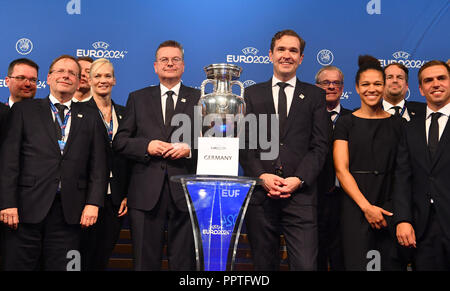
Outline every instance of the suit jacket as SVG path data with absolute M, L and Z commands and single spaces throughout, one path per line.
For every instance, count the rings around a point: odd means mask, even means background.
M 111 144 L 109 138 L 106 128 L 104 126 L 104 130 L 102 135 L 104 139 L 108 165 L 108 179 L 111 189 L 111 198 L 114 205 L 118 206 L 126 196 L 130 174 L 131 168 L 127 158 L 120 154 L 114 152 Z M 112 100 L 112 105 L 116 113 L 118 122 L 120 126 L 125 115 L 125 107 L 114 103 Z M 93 97 L 86 104 L 98 112 L 99 110 Z M 103 125 L 103 121 L 99 113 L 97 115 L 100 121 Z M 109 172 L 112 172 L 112 177 L 109 177 Z
M 159 199 L 164 183 L 166 172 L 168 176 L 190 174 L 195 173 L 195 158 L 183 158 L 175 160 L 165 159 L 161 157 L 150 156 L 147 151 L 148 145 L 152 140 L 159 140 L 169 142 L 175 127 L 166 130 L 164 125 L 162 111 L 160 85 L 143 88 L 130 94 L 127 102 L 125 116 L 113 142 L 113 149 L 135 162 L 133 166 L 128 189 L 128 207 L 148 211 L 154 208 Z M 192 124 L 194 119 L 194 107 L 198 102 L 200 91 L 196 89 L 181 85 L 174 114 L 184 113 L 188 115 Z M 180 183 L 169 182 L 172 198 L 176 205 L 181 209 L 187 208 L 183 190 Z
M 106 187 L 106 158 L 103 139 L 100 133 L 104 130 L 97 117 L 98 113 L 91 109 L 72 102 L 71 117 L 71 124 L 67 142 L 62 155 L 59 148 L 49 98 L 42 99 L 26 100 L 14 105 L 10 111 L 9 124 L 5 140 L 0 152 L 1 163 L 0 168 L 0 209 L 11 208 L 18 208 L 20 223 L 39 223 L 45 218 L 57 194 L 58 185 L 61 183 L 60 195 L 65 219 L 68 224 L 78 224 L 85 204 L 102 206 Z
M 405 101 L 405 104 L 409 115 L 411 119 L 415 118 L 418 114 L 420 116 L 421 114 L 426 112 L 426 103 L 413 101 Z
M 335 186 L 336 180 L 336 175 L 334 166 L 333 153 L 333 124 L 329 118 L 330 134 L 329 138 L 330 144 L 323 168 L 320 173 L 318 179 L 318 192 L 322 194 L 322 193 L 326 193 Z M 341 104 L 341 110 L 339 113 L 339 117 L 343 116 L 352 112 L 351 110 L 345 109 Z
M 3 139 L 3 135 L 6 130 L 6 125 L 9 108 L 8 106 L 2 103 L 0 103 L 0 146 L 1 144 Z
M 316 184 L 317 178 L 322 167 L 329 147 L 329 128 L 328 115 L 326 111 L 325 91 L 317 86 L 302 82 L 297 79 L 292 102 L 285 127 L 284 134 L 280 134 L 279 156 L 282 164 L 285 177 L 295 176 L 301 178 L 305 183 L 291 198 L 302 204 L 309 205 L 315 205 L 317 200 L 316 193 L 317 189 Z M 272 80 L 245 88 L 245 98 L 248 114 L 255 114 L 258 118 L 260 114 L 276 114 L 272 94 Z M 242 157 L 241 162 L 246 176 L 258 177 L 264 173 L 274 173 L 276 165 L 276 160 L 261 160 L 260 155 L 263 151 L 259 143 L 257 149 L 247 151 Z M 266 191 L 261 187 L 256 187 L 252 196 L 251 203 L 260 204 L 266 199 Z M 269 116 L 267 129 L 271 128 Z M 260 138 L 260 132 L 257 137 Z M 270 129 L 268 134 L 270 137 Z
M 404 132 L 399 144 L 397 159 L 397 167 L 395 173 L 395 177 L 393 197 L 394 207 L 394 214 L 393 218 L 396 225 L 401 222 L 410 222 L 414 227 L 417 241 L 425 233 L 431 205 L 429 199 L 433 199 L 437 217 L 445 236 L 450 239 L 450 189 L 450 153 L 448 150 L 450 146 L 450 122 L 448 122 L 439 141 L 438 148 L 433 159 L 430 157 L 426 139 L 425 111 L 423 111 L 404 126 Z

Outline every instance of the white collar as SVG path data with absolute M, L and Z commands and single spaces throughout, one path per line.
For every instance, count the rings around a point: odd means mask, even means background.
M 295 76 L 286 82 L 283 83 L 286 83 L 295 88 L 297 79 L 297 77 Z M 280 82 L 284 82 L 280 80 L 274 76 L 272 78 L 272 87 L 278 86 L 276 85 Z
M 181 82 L 179 82 L 179 83 L 175 85 L 172 89 L 169 89 L 162 84 L 160 82 L 161 96 L 163 96 L 165 95 L 167 91 L 173 91 L 175 96 L 177 96 L 179 95 L 179 91 L 181 86 Z
M 447 116 L 448 118 L 450 115 L 450 103 L 449 103 L 437 111 L 438 112 L 442 113 L 442 114 Z M 427 106 L 426 115 L 426 119 L 428 119 L 432 113 L 436 112 L 432 110 Z
M 383 98 L 382 105 L 383 103 L 383 107 L 385 111 L 390 109 L 395 106 L 399 106 L 399 107 L 403 108 L 405 104 L 405 100 L 403 98 L 398 104 L 394 105 L 384 99 Z
M 60 103 L 60 101 L 55 97 L 51 94 L 50 93 L 49 98 L 52 103 L 53 104 Z M 72 100 L 71 98 L 70 100 L 62 104 L 64 105 L 70 109 L 71 108 Z

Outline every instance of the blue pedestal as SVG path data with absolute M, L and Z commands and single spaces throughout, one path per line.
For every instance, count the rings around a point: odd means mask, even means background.
M 233 270 L 240 233 L 243 221 L 252 192 L 257 182 L 256 179 L 246 177 L 224 176 L 194 175 L 190 176 L 178 176 L 172 177 L 172 180 L 181 182 L 185 193 L 193 229 L 196 252 L 197 266 L 197 270 L 202 271 L 218 271 Z

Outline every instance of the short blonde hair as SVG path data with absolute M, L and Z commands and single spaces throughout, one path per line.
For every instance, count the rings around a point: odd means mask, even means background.
M 96 60 L 91 64 L 90 69 L 90 74 L 89 72 L 91 79 L 93 76 L 93 74 L 97 67 L 101 66 L 102 65 L 108 64 L 110 65 L 112 69 L 113 77 L 115 78 L 114 72 L 114 68 L 113 64 L 107 59 L 105 58 L 101 58 Z

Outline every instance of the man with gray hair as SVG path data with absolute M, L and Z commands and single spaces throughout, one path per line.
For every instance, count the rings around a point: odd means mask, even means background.
M 318 177 L 318 226 L 319 240 L 318 263 L 318 270 L 344 270 L 343 257 L 340 239 L 340 229 L 339 225 L 340 217 L 340 202 L 343 191 L 336 177 L 333 161 L 332 133 L 337 120 L 343 115 L 352 113 L 351 111 L 342 107 L 340 101 L 344 86 L 344 76 L 341 70 L 334 66 L 323 66 L 317 73 L 315 77 L 316 85 L 326 91 L 326 105 L 329 116 L 330 137 L 330 145 L 324 166 Z

